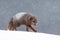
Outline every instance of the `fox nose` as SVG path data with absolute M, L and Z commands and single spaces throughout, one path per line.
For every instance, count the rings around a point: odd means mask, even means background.
M 38 24 L 33 24 L 36 26 Z
M 35 26 L 37 25 L 35 24 L 34 24 Z
M 37 23 L 36 23 L 35 26 L 39 24 Z

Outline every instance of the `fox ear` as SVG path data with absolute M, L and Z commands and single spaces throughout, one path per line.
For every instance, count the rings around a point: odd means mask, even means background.
M 32 17 L 36 18 L 38 17 L 34 16 Z

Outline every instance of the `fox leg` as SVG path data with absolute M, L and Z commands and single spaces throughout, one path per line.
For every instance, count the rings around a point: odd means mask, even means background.
M 37 32 L 37 30 L 36 30 L 31 26 L 29 24 L 27 30 L 29 28 L 30 29 L 34 32 Z

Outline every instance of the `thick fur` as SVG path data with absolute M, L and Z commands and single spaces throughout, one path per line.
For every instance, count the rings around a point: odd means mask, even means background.
M 37 32 L 32 26 L 32 25 L 36 25 L 37 21 L 37 18 L 30 13 L 26 12 L 25 13 L 21 13 L 17 14 L 10 19 L 12 20 L 10 20 L 8 25 L 7 28 L 9 30 L 18 30 L 16 28 L 21 26 L 19 25 L 26 25 L 26 31 L 29 31 L 28 28 L 32 30 L 33 32 Z M 22 14 L 22 15 L 21 16 L 21 14 Z

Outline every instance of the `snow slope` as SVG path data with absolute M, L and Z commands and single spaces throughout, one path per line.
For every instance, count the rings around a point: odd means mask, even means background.
M 39 33 L 29 32 L 17 31 L 8 31 L 0 30 L 0 40 L 60 40 L 60 36 L 58 35 L 47 34 L 43 33 Z

